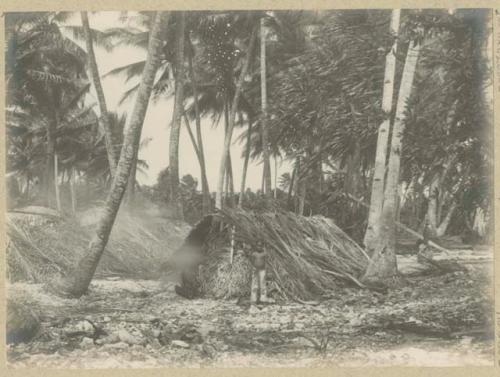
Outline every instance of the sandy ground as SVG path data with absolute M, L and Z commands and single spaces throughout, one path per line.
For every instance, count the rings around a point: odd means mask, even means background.
M 16 283 L 8 286 L 9 296 L 30 303 L 40 315 L 43 323 L 41 335 L 32 342 L 8 347 L 9 365 L 14 368 L 33 367 L 73 368 L 218 367 L 248 367 L 252 366 L 295 367 L 339 365 L 344 366 L 484 366 L 493 364 L 493 344 L 491 338 L 467 333 L 472 328 L 487 328 L 491 321 L 487 308 L 491 306 L 490 274 L 489 263 L 476 263 L 484 257 L 487 262 L 492 255 L 485 253 L 463 258 L 464 253 L 456 253 L 468 266 L 469 272 L 410 279 L 407 286 L 385 295 L 353 288 L 343 288 L 317 305 L 281 302 L 274 305 L 255 307 L 233 301 L 220 301 L 209 299 L 187 300 L 175 295 L 172 285 L 160 281 L 107 279 L 93 281 L 90 294 L 79 299 L 63 299 L 48 293 L 40 284 Z M 418 270 L 414 256 L 406 256 L 399 259 L 401 270 L 408 272 Z M 71 335 L 71 330 L 87 325 L 89 334 Z M 104 331 L 97 336 L 89 322 Z

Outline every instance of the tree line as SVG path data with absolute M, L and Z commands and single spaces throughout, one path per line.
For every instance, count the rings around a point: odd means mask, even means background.
M 490 14 L 484 10 L 362 10 L 358 11 L 142 12 L 121 16 L 134 18 L 136 27 L 118 27 L 103 31 L 92 29 L 87 12 L 80 12 L 81 26 L 67 26 L 70 13 L 58 12 L 9 14 L 5 21 L 8 43 L 6 54 L 8 173 L 21 183 L 23 196 L 37 183 L 43 205 L 60 208 L 59 187 L 67 181 L 74 204 L 74 180 L 95 186 L 106 199 L 105 209 L 86 257 L 79 263 L 67 288 L 74 295 L 85 293 L 104 248 L 122 199 L 135 197 L 137 171 L 147 165 L 138 159 L 142 127 L 149 102 L 153 99 L 172 97 L 174 103 L 170 124 L 169 165 L 150 195 L 168 203 L 175 218 L 187 218 L 182 186 L 196 187 L 179 177 L 179 133 L 188 132 L 199 165 L 201 182 L 200 216 L 227 205 L 250 209 L 281 208 L 302 215 L 324 215 L 332 218 L 367 250 L 373 259 L 365 275 L 365 281 L 388 281 L 396 276 L 396 229 L 401 223 L 435 237 L 477 229 L 475 224 L 491 217 L 491 101 Z M 124 44 L 145 50 L 146 59 L 104 73 L 108 75 L 123 75 L 134 84 L 123 93 L 122 101 L 133 100 L 133 110 L 127 117 L 109 111 L 94 50 L 96 46 L 110 50 Z M 210 118 L 224 127 L 224 146 L 221 152 L 215 195 L 208 184 L 201 120 Z M 262 163 L 262 188 L 255 194 L 246 189 L 246 174 L 250 158 Z M 243 144 L 243 172 L 240 184 L 234 183 L 231 146 L 235 141 Z M 271 161 L 288 160 L 292 169 L 271 181 Z M 90 87 L 95 91 L 98 110 L 88 100 Z M 233 136 L 236 128 L 242 129 L 239 139 Z M 84 42 L 85 49 L 75 42 L 76 38 Z

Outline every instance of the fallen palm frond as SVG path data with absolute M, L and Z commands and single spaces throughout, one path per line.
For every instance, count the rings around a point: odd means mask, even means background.
M 215 216 L 227 227 L 214 226 L 214 230 L 225 228 L 226 238 L 228 226 L 234 227 L 237 239 L 258 248 L 260 244 L 264 245 L 268 253 L 268 269 L 274 282 L 281 293 L 286 296 L 303 299 L 308 299 L 316 296 L 330 293 L 342 281 L 361 285 L 358 279 L 366 269 L 369 259 L 364 250 L 351 239 L 329 219 L 319 216 L 305 217 L 286 212 L 268 213 L 257 213 L 240 210 L 225 209 Z M 209 264 L 217 264 L 209 260 Z M 213 242 L 213 236 L 208 242 Z

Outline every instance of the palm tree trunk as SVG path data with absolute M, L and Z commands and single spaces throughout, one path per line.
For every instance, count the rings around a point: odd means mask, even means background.
M 349 156 L 346 166 L 346 179 L 344 187 L 345 191 L 355 196 L 355 197 L 359 197 L 359 193 L 361 185 L 361 146 L 358 140 L 355 143 L 353 154 Z
M 119 157 L 119 152 L 117 149 L 117 145 L 114 139 L 109 118 L 106 102 L 97 64 L 94 50 L 90 26 L 87 12 L 81 12 L 81 17 L 85 40 L 88 57 L 89 70 L 90 72 L 96 93 L 99 105 L 101 116 L 100 122 L 104 131 L 107 153 L 111 176 L 114 178 L 117 161 Z
M 57 117 L 55 114 L 53 121 L 47 125 L 46 135 L 47 139 L 46 160 L 46 174 L 42 174 L 43 185 L 45 192 L 45 203 L 47 207 L 52 207 L 54 203 L 54 175 L 55 177 L 54 168 L 54 161 L 56 149 L 56 144 L 55 131 L 57 128 Z
M 54 155 L 54 181 L 55 193 L 56 203 L 56 207 L 59 212 L 61 211 L 61 205 L 60 194 L 58 178 L 58 156 L 56 152 Z
M 124 194 L 132 166 L 132 161 L 139 147 L 141 133 L 155 77 L 160 61 L 160 54 L 162 45 L 161 34 L 162 25 L 168 24 L 163 12 L 156 12 L 149 39 L 147 57 L 135 103 L 124 138 L 123 148 L 110 191 L 95 233 L 90 243 L 88 252 L 79 262 L 70 278 L 68 287 L 64 287 L 67 293 L 73 296 L 80 297 L 87 291 L 106 245 Z
M 228 189 L 227 193 L 229 200 L 230 205 L 233 209 L 235 207 L 234 188 L 233 173 L 231 156 L 229 153 L 227 164 L 227 175 Z
M 183 114 L 183 115 L 187 130 L 196 155 L 200 166 L 200 169 L 202 172 L 205 167 L 203 160 L 203 157 L 200 150 L 200 145 L 196 141 L 195 137 L 193 133 L 186 113 Z M 207 214 L 211 211 L 210 194 L 208 190 L 208 181 L 205 185 L 206 190 L 206 194 L 203 190 L 202 192 L 203 196 L 208 195 L 208 206 L 202 204 L 202 208 L 203 214 Z M 203 189 L 203 181 L 207 179 L 206 174 L 201 173 L 202 177 L 202 191 Z
M 176 39 L 176 48 L 175 50 L 176 60 L 175 95 L 173 117 L 171 125 L 169 149 L 170 188 L 171 194 L 171 204 L 175 218 L 179 219 L 183 219 L 183 211 L 179 188 L 179 147 L 181 119 L 184 109 L 183 105 L 184 97 L 184 52 L 185 30 L 185 16 L 184 12 L 180 12 L 177 22 Z
M 137 173 L 137 172 L 138 150 L 132 162 L 132 167 L 130 175 L 128 182 L 128 186 L 126 192 L 126 201 L 129 206 L 132 206 L 134 202 L 135 198 L 136 177 Z
M 216 197 L 216 208 L 221 209 L 222 207 L 222 194 L 227 161 L 228 158 L 235 121 L 236 112 L 243 87 L 243 82 L 249 68 L 251 58 L 251 54 L 256 37 L 256 28 L 254 28 L 248 45 L 244 65 L 237 82 L 234 95 L 230 113 L 228 129 L 225 135 L 224 145 L 219 168 L 219 173 Z
M 252 127 L 252 120 L 249 116 L 248 123 L 247 138 L 246 142 L 246 146 L 242 176 L 241 184 L 240 189 L 240 194 L 239 198 L 238 207 L 241 208 L 243 207 L 243 202 L 246 189 L 246 179 L 250 154 L 251 137 Z
M 296 161 L 293 167 L 292 174 L 288 190 L 287 203 L 290 207 L 291 204 L 292 196 L 296 178 L 297 172 L 297 161 Z
M 381 223 L 379 241 L 368 267 L 363 280 L 369 283 L 377 283 L 391 284 L 391 279 L 394 283 L 397 275 L 397 266 L 395 250 L 396 240 L 396 220 L 398 197 L 398 192 L 402 144 L 402 135 L 403 137 L 406 105 L 410 97 L 419 54 L 420 46 L 414 42 L 411 41 L 407 54 L 400 87 L 394 123 L 392 135 L 391 146 L 388 168 L 388 173 L 381 219 Z
M 194 135 L 191 128 L 189 120 L 185 112 L 183 115 L 183 116 L 187 131 L 192 144 L 194 150 L 197 157 L 199 164 L 200 162 L 200 158 L 198 145 Z
M 188 66 L 190 78 L 192 85 L 196 123 L 195 122 L 196 127 L 197 143 L 199 155 L 200 172 L 201 178 L 203 199 L 202 200 L 202 213 L 205 215 L 211 212 L 211 203 L 210 192 L 206 170 L 203 141 L 201 129 L 201 115 L 198 100 L 198 91 L 193 66 L 193 59 L 192 54 L 188 54 Z
M 274 160 L 274 199 L 278 199 L 277 198 L 278 193 L 277 195 L 278 184 L 277 180 L 278 174 L 278 167 L 277 158 L 275 155 Z
M 452 216 L 456 209 L 457 205 L 454 201 L 448 210 L 447 214 L 441 222 L 436 230 L 436 235 L 437 237 L 441 237 L 445 235 L 452 217 Z
M 307 192 L 306 187 L 306 183 L 305 179 L 299 179 L 298 182 L 299 189 L 298 198 L 298 210 L 297 214 L 301 216 L 304 214 L 305 202 L 305 200 Z
M 427 214 L 429 230 L 432 237 L 436 237 L 437 229 L 439 224 L 438 209 L 439 175 L 437 172 L 433 177 L 430 184 L 429 189 L 429 196 L 427 210 Z
M 270 158 L 267 122 L 267 91 L 266 68 L 266 39 L 264 21 L 263 16 L 260 20 L 260 66 L 261 88 L 261 111 L 262 109 L 261 126 L 262 138 L 264 179 L 264 195 L 269 198 L 271 197 L 271 188 L 272 182 L 271 177 Z
M 26 181 L 26 187 L 24 192 L 23 195 L 27 201 L 28 199 L 29 201 L 30 186 L 31 178 L 29 174 L 28 175 Z
M 386 114 L 386 118 L 379 127 L 372 183 L 370 204 L 368 220 L 368 224 L 364 238 L 364 244 L 369 255 L 373 254 L 378 237 L 378 226 L 380 222 L 383 205 L 384 195 L 384 182 L 386 169 L 386 165 L 390 123 L 390 115 L 392 108 L 396 62 L 397 40 L 395 39 L 394 43 L 386 58 L 382 104 L 382 109 Z M 400 12 L 399 8 L 392 11 L 391 27 L 391 32 L 394 36 L 398 35 L 399 28 Z
M 299 212 L 298 208 L 299 206 L 300 186 L 300 182 L 302 173 L 301 168 L 302 163 L 300 155 L 296 157 L 295 172 L 295 178 L 293 186 L 292 184 L 293 191 L 295 195 L 294 200 L 294 210 L 297 215 Z
M 226 166 L 225 177 L 224 185 L 225 185 L 223 200 L 224 205 L 228 204 L 229 192 L 229 173 L 228 167 L 230 159 L 230 150 L 229 148 Z M 229 103 L 227 93 L 226 93 L 224 97 L 223 112 L 224 110 L 224 133 L 227 134 L 227 132 L 229 125 Z
M 75 182 L 75 169 L 73 168 L 72 167 L 69 180 L 70 188 L 71 204 L 72 212 L 73 216 L 75 213 L 76 215 L 77 201 L 74 184 Z

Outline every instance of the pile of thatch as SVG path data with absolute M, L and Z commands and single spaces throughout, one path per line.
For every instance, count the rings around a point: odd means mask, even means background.
M 37 282 L 45 282 L 62 275 L 69 273 L 88 250 L 89 241 L 95 230 L 95 223 L 99 218 L 101 208 L 90 208 L 73 218 L 56 217 L 35 213 L 7 213 L 7 233 L 8 239 L 7 254 L 8 276 L 11 281 L 22 280 L 29 280 Z M 155 277 L 158 273 L 158 267 L 181 243 L 187 232 L 187 226 L 144 213 L 138 214 L 121 211 L 116 220 L 108 244 L 98 267 L 97 276 L 112 275 L 118 274 L 124 276 L 148 278 Z
M 200 276 L 199 280 L 201 285 L 201 291 L 204 295 L 218 299 L 224 299 L 237 298 L 250 295 L 251 278 L 252 270 L 251 265 L 247 257 L 240 253 L 234 256 L 232 264 L 226 249 L 219 252 L 213 252 L 210 256 L 209 262 L 202 266 L 200 270 Z
M 217 251 L 211 253 L 205 268 L 212 272 L 207 274 L 202 274 L 202 285 L 205 275 L 209 277 L 209 291 L 221 297 L 237 295 L 236 291 L 244 285 L 242 294 L 247 293 L 250 275 L 238 278 L 237 274 L 232 272 L 228 254 L 221 251 L 228 249 L 228 241 L 233 228 L 236 239 L 258 248 L 264 244 L 268 254 L 268 271 L 273 284 L 282 296 L 292 298 L 309 299 L 330 293 L 341 284 L 346 282 L 359 285 L 359 278 L 366 269 L 369 259 L 364 250 L 351 239 L 329 219 L 321 216 L 305 217 L 286 212 L 262 213 L 226 209 L 220 212 L 215 217 L 221 221 L 214 223 L 212 235 L 208 242 L 219 243 L 211 248 Z M 220 242 L 214 234 L 218 234 L 226 243 L 226 247 L 221 247 Z M 240 269 L 239 262 L 233 262 L 233 268 Z

